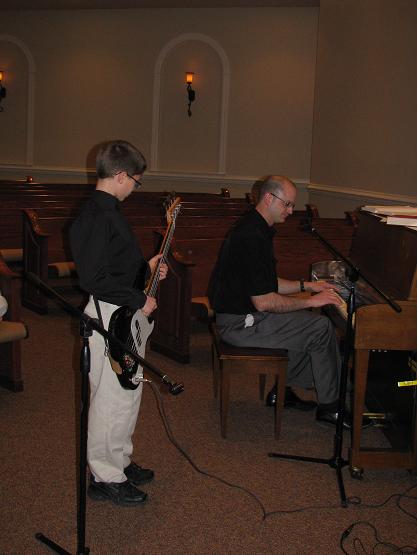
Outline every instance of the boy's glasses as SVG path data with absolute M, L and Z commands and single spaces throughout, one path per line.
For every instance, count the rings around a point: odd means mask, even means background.
M 132 176 L 128 174 L 126 175 L 133 180 L 135 184 L 134 187 L 135 190 L 137 190 L 142 186 L 142 182 L 136 179 Z

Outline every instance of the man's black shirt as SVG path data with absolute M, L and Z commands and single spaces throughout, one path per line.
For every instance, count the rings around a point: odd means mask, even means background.
M 126 305 L 133 309 L 141 308 L 145 304 L 146 296 L 136 285 L 143 287 L 143 278 L 148 267 L 129 224 L 122 213 L 119 200 L 114 196 L 100 190 L 96 190 L 84 205 L 78 217 L 72 226 L 70 232 L 71 248 L 82 288 L 99 299 L 119 306 Z
M 266 294 L 272 292 L 277 292 L 278 286 L 273 246 L 274 228 L 269 226 L 265 219 L 254 209 L 240 219 L 223 244 L 216 267 L 213 273 L 210 300 L 215 311 L 220 313 L 241 314 L 257 312 L 250 297 Z

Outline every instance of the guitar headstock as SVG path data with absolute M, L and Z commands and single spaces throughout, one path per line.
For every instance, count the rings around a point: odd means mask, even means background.
M 174 223 L 180 211 L 181 207 L 180 201 L 181 201 L 180 197 L 176 197 L 174 198 L 170 198 L 166 203 L 166 215 L 167 221 L 170 225 Z
M 165 192 L 165 196 L 162 204 L 165 210 L 168 210 L 170 206 L 175 200 L 177 197 L 177 193 L 173 190 L 170 192 Z

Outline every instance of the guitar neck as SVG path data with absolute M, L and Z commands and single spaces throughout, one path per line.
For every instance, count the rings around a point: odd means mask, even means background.
M 175 218 L 173 218 L 169 224 L 165 232 L 161 247 L 158 254 L 162 255 L 152 273 L 152 275 L 144 292 L 148 296 L 155 297 L 158 288 L 159 282 L 160 265 L 165 262 L 167 257 L 168 253 L 172 240 L 175 228 Z

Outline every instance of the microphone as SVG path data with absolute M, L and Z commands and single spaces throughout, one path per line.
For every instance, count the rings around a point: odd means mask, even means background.
M 309 215 L 301 222 L 301 226 L 302 231 L 307 231 L 305 232 L 313 233 L 315 230 L 313 226 L 312 216 L 310 215 Z

